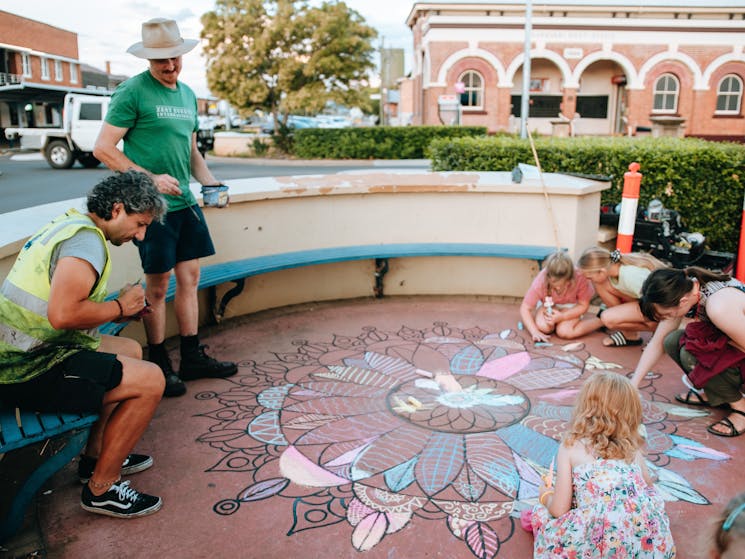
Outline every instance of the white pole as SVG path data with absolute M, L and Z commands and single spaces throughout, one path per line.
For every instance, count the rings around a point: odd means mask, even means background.
M 527 132 L 529 109 L 529 98 L 531 65 L 531 59 L 530 55 L 531 45 L 532 15 L 532 0 L 526 0 L 525 25 L 524 60 L 523 69 L 523 77 L 521 101 L 521 138 L 527 138 Z

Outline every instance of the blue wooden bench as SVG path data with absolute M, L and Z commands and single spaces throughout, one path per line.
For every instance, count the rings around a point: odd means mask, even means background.
M 540 264 L 550 254 L 555 251 L 556 247 L 482 243 L 402 243 L 398 244 L 358 245 L 305 250 L 253 257 L 201 267 L 199 289 L 210 288 L 210 305 L 215 321 L 220 322 L 229 301 L 243 291 L 246 278 L 266 273 L 306 266 L 369 259 L 375 259 L 375 281 L 374 292 L 377 297 L 383 297 L 383 279 L 388 269 L 388 258 L 447 256 L 489 257 L 532 260 Z M 218 304 L 215 295 L 215 287 L 226 282 L 236 283 L 235 287 L 226 292 Z M 117 335 L 127 323 L 109 323 L 100 328 L 103 333 Z M 175 279 L 172 275 L 165 300 L 171 301 L 175 294 Z
M 40 454 L 49 454 L 40 465 L 19 487 L 7 513 L 0 521 L 0 542 L 4 541 L 16 533 L 22 524 L 25 512 L 33 497 L 47 480 L 80 453 L 87 440 L 91 425 L 97 420 L 98 416 L 93 414 L 72 414 L 38 413 L 21 411 L 0 404 L 0 454 L 4 454 L 32 444 L 50 440 L 67 433 L 71 433 L 61 449 L 55 450 L 48 444 L 43 445 Z M 10 503 L 9 495 L 3 495 L 3 499 Z

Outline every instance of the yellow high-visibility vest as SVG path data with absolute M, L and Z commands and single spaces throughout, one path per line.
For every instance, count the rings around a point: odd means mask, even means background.
M 105 265 L 88 299 L 99 302 L 105 299 L 107 282 L 111 269 L 111 260 L 107 242 L 103 233 L 89 217 L 72 209 L 55 219 L 30 238 L 21 250 L 14 265 L 0 288 L 0 384 L 24 382 L 45 372 L 71 355 L 83 349 L 96 350 L 100 344 L 100 335 L 96 328 L 85 330 L 56 330 L 49 322 L 47 315 L 51 284 L 49 274 L 51 260 L 54 249 L 59 243 L 72 237 L 82 229 L 97 231 L 105 248 Z

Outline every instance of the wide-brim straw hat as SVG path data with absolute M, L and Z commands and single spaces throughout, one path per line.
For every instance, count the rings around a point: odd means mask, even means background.
M 190 51 L 198 44 L 198 40 L 182 38 L 177 24 L 173 19 L 155 18 L 142 24 L 142 41 L 136 43 L 128 48 L 127 52 L 144 59 L 162 59 L 178 57 Z

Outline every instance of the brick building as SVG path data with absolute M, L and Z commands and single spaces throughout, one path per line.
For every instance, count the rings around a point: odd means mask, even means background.
M 11 126 L 53 126 L 59 123 L 61 101 L 66 91 L 80 89 L 84 86 L 79 62 L 77 33 L 65 30 L 0 10 L 0 129 Z
M 686 135 L 717 139 L 744 140 L 745 132 L 742 103 L 745 80 L 745 3 L 737 0 L 543 0 L 533 6 L 530 58 L 531 62 L 529 128 L 547 135 L 565 130 L 580 135 L 636 134 L 646 132 L 663 135 Z M 519 129 L 525 34 L 525 1 L 495 2 L 416 2 L 406 22 L 412 30 L 414 45 L 414 70 L 402 90 L 401 111 L 408 111 L 412 124 L 447 124 L 448 114 L 437 104 L 456 98 L 460 105 L 462 125 L 486 125 L 490 131 Z

